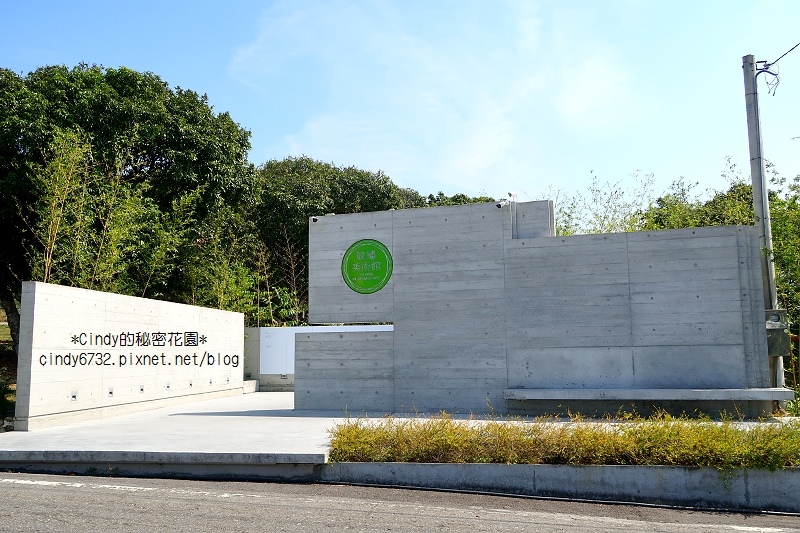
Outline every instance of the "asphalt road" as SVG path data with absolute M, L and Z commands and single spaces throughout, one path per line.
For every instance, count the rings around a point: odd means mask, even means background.
M 137 532 L 169 531 L 198 533 L 225 531 L 309 532 L 352 531 L 447 531 L 476 533 L 485 531 L 590 532 L 608 531 L 643 532 L 767 532 L 800 531 L 800 517 L 687 511 L 623 505 L 609 505 L 396 489 L 322 485 L 290 485 L 284 484 L 61 476 L 0 473 L 0 531 L 114 531 Z

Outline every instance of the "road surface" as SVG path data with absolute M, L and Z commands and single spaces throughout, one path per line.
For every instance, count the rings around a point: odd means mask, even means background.
M 800 517 L 673 510 L 641 506 L 593 504 L 520 498 L 397 489 L 344 486 L 201 481 L 38 475 L 0 472 L 0 531 L 41 532 L 60 531 L 189 532 L 193 533 L 247 531 L 283 532 L 378 531 L 414 532 L 418 531 L 489 532 L 527 531 L 548 532 L 728 532 L 767 532 L 800 531 Z

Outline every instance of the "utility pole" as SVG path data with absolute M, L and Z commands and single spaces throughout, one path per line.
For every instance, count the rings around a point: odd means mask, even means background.
M 761 134 L 761 128 L 757 84 L 757 68 L 753 55 L 743 56 L 743 64 L 747 117 L 752 189 L 756 225 L 759 229 L 760 245 L 763 251 L 762 258 L 762 275 L 764 287 L 764 297 L 765 309 L 777 309 L 777 298 L 772 251 L 772 239 L 766 175 Z
M 757 84 L 758 69 L 753 55 L 743 56 L 743 68 L 749 144 L 752 190 L 756 225 L 759 230 L 759 240 L 762 251 L 761 260 L 765 310 L 772 310 L 778 307 L 774 267 L 771 225 L 768 196 L 768 192 L 761 134 L 761 128 Z M 770 367 L 773 387 L 781 387 L 785 384 L 782 357 L 770 357 Z

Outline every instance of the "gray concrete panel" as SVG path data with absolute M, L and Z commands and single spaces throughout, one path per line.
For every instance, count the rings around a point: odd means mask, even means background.
M 506 301 L 514 305 L 523 304 L 528 301 L 534 301 L 556 305 L 566 304 L 579 306 L 580 305 L 605 305 L 610 301 L 615 305 L 627 305 L 631 297 L 629 284 L 577 284 L 572 282 L 556 286 L 520 287 L 516 284 L 506 291 Z
M 722 325 L 734 323 L 740 325 L 742 318 L 741 308 L 724 311 L 712 309 L 708 306 L 704 309 L 696 305 L 689 309 L 678 308 L 674 310 L 664 309 L 659 310 L 659 306 L 643 304 L 634 306 L 634 312 L 631 318 L 635 328 L 641 327 L 645 329 L 648 325 L 669 323 L 674 325 L 697 324 L 718 324 Z
M 642 295 L 647 296 L 663 295 L 667 296 L 671 293 L 677 293 L 685 298 L 690 294 L 694 296 L 706 293 L 710 295 L 719 292 L 724 292 L 731 291 L 738 286 L 738 280 L 728 277 L 705 279 L 684 279 L 680 274 L 676 274 L 673 279 L 645 281 L 631 284 L 630 290 L 632 298 Z
M 330 333 L 298 333 L 295 337 L 295 408 L 300 409 L 316 409 L 323 405 L 327 409 L 342 410 L 346 409 L 391 411 L 393 405 L 392 390 L 394 379 L 392 343 L 392 332 L 334 332 Z
M 490 204 L 479 204 L 465 208 L 448 208 L 425 211 L 425 219 L 415 219 L 410 211 L 396 212 L 394 242 L 396 253 L 398 296 L 395 302 L 395 328 L 394 343 L 395 365 L 395 410 L 486 410 L 487 395 L 494 401 L 502 403 L 502 395 L 497 393 L 496 387 L 506 382 L 505 355 L 505 319 L 498 307 L 503 295 L 503 217 L 509 213 Z
M 428 292 L 432 291 L 443 292 L 448 292 L 452 290 L 458 290 L 466 286 L 476 289 L 503 290 L 502 267 L 495 270 L 463 271 L 452 270 L 454 271 L 405 275 L 398 273 L 395 277 L 396 284 L 402 282 L 404 292 Z
M 589 401 L 593 400 L 604 401 L 617 400 L 643 402 L 658 401 L 685 401 L 690 400 L 716 402 L 737 400 L 758 401 L 784 400 L 792 398 L 793 390 L 782 388 L 682 388 L 638 388 L 608 389 L 574 388 L 564 389 L 544 388 L 534 389 L 530 388 L 508 389 L 504 392 L 504 398 L 514 401 L 529 400 L 566 400 Z M 573 411 L 583 413 L 587 411 Z
M 657 288 L 663 284 L 672 282 L 676 277 L 680 276 L 681 281 L 687 284 L 687 289 L 704 287 L 703 283 L 712 280 L 716 282 L 728 282 L 727 287 L 738 287 L 739 277 L 739 272 L 735 265 L 736 257 L 730 261 L 734 266 L 730 268 L 720 268 L 702 269 L 696 268 L 689 270 L 672 269 L 670 264 L 662 265 L 660 272 L 654 268 L 649 271 L 631 272 L 630 279 L 632 284 L 651 286 Z M 638 258 L 632 258 L 632 263 L 636 262 Z
M 516 203 L 516 238 L 549 237 L 555 236 L 554 206 L 551 200 L 539 201 Z
M 380 291 L 367 295 L 356 293 L 345 284 L 341 272 L 341 261 L 349 246 L 361 239 L 374 239 L 380 241 L 392 252 L 392 211 L 316 217 L 317 221 L 309 221 L 309 323 L 340 323 L 344 322 L 365 323 L 391 322 L 393 303 L 393 279 Z M 343 320 L 341 315 L 346 315 L 347 320 Z
M 406 412 L 435 413 L 443 410 L 452 413 L 466 414 L 471 413 L 484 413 L 492 411 L 505 412 L 505 402 L 502 395 L 502 389 L 498 389 L 506 380 L 496 380 L 471 377 L 473 378 L 453 378 L 445 380 L 437 380 L 397 379 L 395 386 L 395 412 Z
M 718 247 L 727 247 L 731 245 L 730 240 L 735 238 L 736 232 L 741 226 L 715 226 L 709 227 L 687 228 L 683 229 L 634 232 L 625 234 L 633 252 L 647 250 L 659 251 L 671 246 L 677 249 Z M 665 245 L 660 244 L 666 242 L 672 243 Z M 723 242 L 727 238 L 729 242 Z M 722 241 L 716 239 L 723 239 Z
M 584 347 L 550 348 L 531 347 L 527 349 L 509 349 L 508 382 L 510 388 L 618 388 L 633 387 L 634 381 L 632 347 Z
M 742 470 L 726 473 L 709 468 L 614 466 L 514 465 L 484 464 L 346 463 L 336 463 L 325 466 L 321 474 L 323 480 L 330 483 L 350 483 L 466 490 L 506 494 L 520 494 L 533 496 L 601 501 L 621 501 L 715 509 L 739 509 L 760 512 L 769 511 L 800 512 L 797 500 L 789 497 L 800 489 L 800 470 L 789 469 L 772 472 L 765 470 Z
M 601 312 L 592 306 L 578 306 L 567 308 L 562 305 L 554 305 L 541 304 L 536 306 L 525 306 L 526 314 L 518 313 L 512 316 L 507 322 L 513 333 L 524 329 L 526 335 L 540 337 L 561 336 L 570 331 L 574 331 L 578 336 L 590 334 L 588 330 L 582 334 L 578 330 L 582 328 L 622 328 L 630 334 L 631 329 L 630 306 L 608 306 Z
M 416 347 L 421 345 L 430 350 L 439 345 L 444 344 L 449 340 L 457 341 L 459 345 L 463 345 L 467 340 L 472 341 L 484 339 L 499 339 L 505 341 L 505 324 L 501 317 L 494 317 L 484 323 L 476 324 L 465 321 L 457 322 L 451 315 L 450 319 L 451 323 L 446 327 L 437 327 L 437 322 L 425 321 L 407 321 L 395 327 L 395 351 L 402 350 L 404 343 L 410 343 Z
M 739 344 L 733 345 L 690 346 L 658 346 L 633 348 L 634 382 L 635 388 L 746 388 L 746 375 L 743 347 Z
M 312 380 L 303 380 L 302 386 L 295 385 L 295 410 L 316 410 L 325 405 L 325 409 L 355 415 L 362 413 L 387 413 L 395 411 L 392 390 L 391 380 L 375 380 L 351 379 L 331 381 L 326 379 Z
M 622 233 L 615 234 L 592 234 L 565 236 L 561 236 L 550 238 L 525 238 L 510 240 L 506 243 L 509 249 L 534 248 L 554 248 L 565 247 L 575 250 L 585 246 L 590 248 L 595 247 L 599 244 L 609 245 L 626 243 L 628 234 Z
M 432 354 L 428 351 L 423 349 L 409 353 L 395 352 L 395 367 L 397 374 L 412 377 L 442 377 L 453 376 L 454 371 L 462 372 L 468 372 L 492 378 L 504 378 L 506 374 L 506 360 L 504 346 L 490 345 L 485 345 L 476 344 L 465 347 L 461 346 L 463 358 L 457 359 L 438 354 Z M 452 350 L 458 349 L 458 346 L 453 345 Z
M 629 332 L 621 335 L 601 331 L 601 333 L 589 335 L 583 332 L 582 336 L 572 336 L 568 335 L 545 337 L 528 337 L 518 336 L 513 338 L 509 338 L 507 345 L 509 349 L 526 349 L 532 346 L 540 348 L 577 348 L 604 347 L 619 347 L 630 346 L 631 342 L 631 338 Z
M 660 292 L 652 289 L 647 291 L 643 290 L 639 292 L 630 294 L 632 304 L 656 305 L 665 308 L 678 308 L 697 309 L 712 304 L 715 309 L 722 307 L 723 311 L 737 308 L 741 308 L 742 294 L 738 287 L 734 288 L 720 288 L 716 291 L 694 290 L 676 290 L 681 286 L 677 285 L 670 288 L 674 290 Z
M 769 362 L 766 350 L 766 334 L 763 314 L 764 298 L 761 263 L 761 250 L 758 230 L 754 227 L 742 227 L 737 229 L 737 235 L 740 271 L 740 285 L 742 316 L 742 329 L 744 341 L 746 367 L 747 371 L 747 383 L 749 387 L 768 387 L 771 383 L 771 378 L 769 374 Z
M 243 320 L 242 314 L 37 282 L 23 282 L 23 302 L 21 332 L 26 336 L 21 338 L 20 347 L 15 428 L 23 431 L 147 409 L 160 405 L 242 392 Z M 195 341 L 186 347 L 183 338 L 189 339 L 190 332 L 194 332 Z

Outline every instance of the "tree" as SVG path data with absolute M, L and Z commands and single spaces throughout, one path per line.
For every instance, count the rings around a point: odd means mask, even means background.
M 601 183 L 598 177 L 592 173 L 592 182 L 590 186 L 588 198 L 579 192 L 572 195 L 563 195 L 561 191 L 555 191 L 556 235 L 571 235 L 585 233 L 612 233 L 639 230 L 637 214 L 649 204 L 653 178 L 651 174 L 643 177 L 637 176 L 638 186 L 630 191 L 622 188 L 619 182 L 613 183 L 609 182 Z
M 215 114 L 205 95 L 169 86 L 153 73 L 80 65 L 72 69 L 62 66 L 43 67 L 23 77 L 0 68 L 0 223 L 9 236 L 0 251 L 0 304 L 8 315 L 15 346 L 18 341 L 20 282 L 27 279 L 45 279 L 67 284 L 182 301 L 203 281 L 218 277 L 193 277 L 182 261 L 193 259 L 197 265 L 214 263 L 204 260 L 209 249 L 190 245 L 204 239 L 210 228 L 220 227 L 231 215 L 230 206 L 245 201 L 254 173 L 247 159 L 250 135 L 225 113 Z
M 776 193 L 770 194 L 770 211 L 772 222 L 774 256 L 778 297 L 779 302 L 786 308 L 795 323 L 795 331 L 797 331 L 797 323 L 800 319 L 800 176 L 796 176 L 783 194 Z M 785 180 L 778 178 L 772 182 L 779 187 L 786 185 Z
M 472 203 L 482 203 L 495 202 L 495 199 L 484 195 L 476 197 L 471 197 L 462 193 L 458 193 L 452 196 L 447 196 L 440 190 L 437 195 L 429 194 L 425 199 L 423 205 L 416 205 L 413 207 L 431 207 L 455 205 L 462 205 Z
M 255 290 L 262 300 L 256 306 L 263 312 L 270 310 L 271 316 L 249 321 L 253 323 L 302 323 L 307 305 L 308 223 L 309 217 L 333 213 L 342 214 L 414 207 L 421 196 L 416 191 L 398 188 L 382 171 L 372 172 L 351 167 L 340 167 L 303 156 L 270 161 L 259 168 L 256 187 L 258 202 L 254 215 L 256 221 L 258 240 L 261 244 L 260 255 L 270 266 L 253 269 L 259 272 L 259 285 Z

